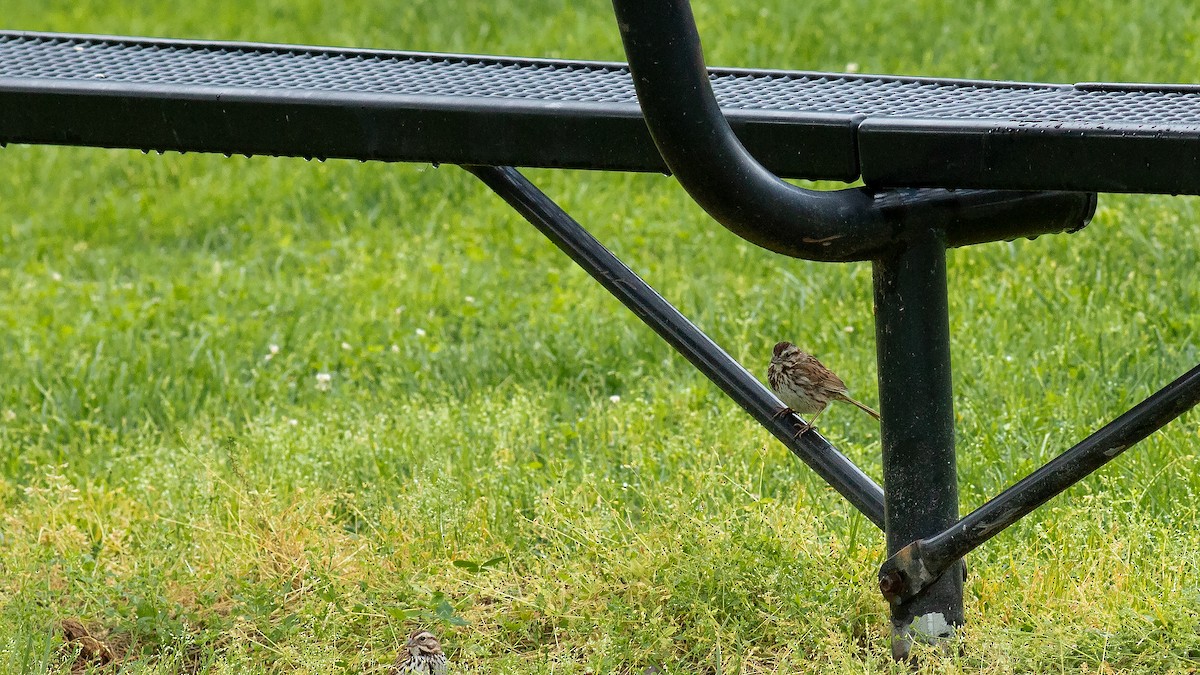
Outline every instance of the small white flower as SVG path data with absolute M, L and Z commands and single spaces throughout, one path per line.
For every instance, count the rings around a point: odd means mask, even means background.
M 348 343 L 343 341 L 341 344 L 341 348 L 344 350 L 350 350 L 352 346 Z
M 1010 355 L 1007 355 L 1004 357 L 1005 361 L 1010 363 L 1014 361 L 1014 356 Z
M 857 62 L 848 62 L 845 67 L 845 72 L 850 73 L 857 73 L 860 67 Z
M 464 299 L 466 303 L 470 304 L 474 304 L 476 299 L 473 296 L 467 295 Z
M 390 350 L 394 353 L 398 353 L 401 351 L 399 346 L 395 344 L 392 344 Z
M 855 330 L 854 326 L 848 325 L 843 328 L 843 332 L 849 333 L 853 333 Z
M 294 418 L 290 418 L 287 420 L 287 424 L 291 426 L 297 426 L 298 424 L 298 420 Z
M 273 355 L 279 353 L 280 347 L 276 344 L 269 344 L 268 349 L 269 353 Z
M 421 328 L 417 328 L 414 333 L 419 337 L 423 337 L 427 334 L 425 330 Z
M 62 281 L 62 276 L 60 273 L 56 272 L 52 272 L 50 275 L 52 280 L 58 282 L 58 281 Z
M 618 395 L 611 395 L 609 398 L 610 402 L 614 403 L 619 403 L 621 399 L 622 398 Z
M 321 372 L 316 374 L 316 387 L 318 390 L 325 391 L 329 390 L 331 385 L 332 375 L 326 372 Z
M 14 411 L 10 409 L 6 409 L 3 414 L 3 419 L 10 422 L 16 419 L 18 415 Z

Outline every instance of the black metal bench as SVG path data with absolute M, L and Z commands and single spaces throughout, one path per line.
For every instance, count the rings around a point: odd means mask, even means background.
M 895 655 L 906 655 L 914 632 L 937 637 L 962 622 L 962 556 L 1200 401 L 1200 366 L 966 517 L 958 520 L 945 273 L 945 247 L 1076 230 L 1088 224 L 1099 191 L 1200 194 L 1200 88 L 1101 84 L 1059 85 L 722 69 L 706 71 L 686 1 L 614 0 L 631 67 L 621 64 L 0 31 L 0 143 L 39 143 L 170 151 L 461 164 L 496 191 L 887 533 L 889 559 L 880 571 L 880 589 L 892 606 Z M 831 261 L 872 260 L 874 267 L 885 492 L 815 432 L 795 436 L 796 419 L 780 417 L 780 401 L 522 176 L 513 166 L 672 172 L 705 209 L 726 227 L 763 247 L 792 256 Z M 775 176 L 864 182 L 867 187 L 820 193 L 792 187 Z
M 663 172 L 667 169 L 645 127 L 626 64 L 434 54 L 297 46 L 0 31 L 0 96 L 3 142 L 395 161 Z M 710 77 L 723 113 L 753 157 L 781 177 L 853 181 L 861 178 L 868 185 L 1198 194 L 1200 163 L 1200 87 L 1083 84 L 1063 85 L 713 68 Z

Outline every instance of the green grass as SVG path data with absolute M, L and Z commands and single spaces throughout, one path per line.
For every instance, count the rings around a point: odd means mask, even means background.
M 12 146 L 0 153 L 0 355 L 0 671 L 70 672 L 58 622 L 75 616 L 126 654 L 125 673 L 366 671 L 390 663 L 404 637 L 418 625 L 440 632 L 459 673 L 639 673 L 654 663 L 680 674 L 887 671 L 886 611 L 872 584 L 884 548 L 881 535 L 494 196 L 459 169 Z M 972 508 L 1200 360 L 1195 199 L 1104 196 L 1095 222 L 1081 233 L 957 250 L 950 257 L 952 327 L 963 508 Z M 961 654 L 923 656 L 931 672 L 1186 671 L 1200 666 L 1200 532 L 1197 417 L 1191 413 L 972 554 Z M 1011 79 L 1192 81 L 1200 70 L 1199 10 L 1185 2 L 775 2 L 697 4 L 711 64 L 786 67 Z M 712 224 L 667 177 L 533 171 L 529 175 L 738 358 L 758 372 L 777 338 L 809 345 L 869 403 L 876 403 L 869 264 L 819 265 L 767 255 Z M 612 59 L 622 56 L 610 8 L 603 2 L 315 2 L 88 3 L 15 1 L 4 5 L 4 27 Z M 866 417 L 842 408 L 822 417 L 822 431 L 878 478 L 878 432 Z

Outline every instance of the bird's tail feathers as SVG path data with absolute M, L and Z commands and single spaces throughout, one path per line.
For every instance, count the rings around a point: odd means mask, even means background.
M 880 414 L 876 411 L 868 406 L 848 396 L 843 396 L 843 400 L 854 405 L 873 417 L 877 421 L 881 419 Z

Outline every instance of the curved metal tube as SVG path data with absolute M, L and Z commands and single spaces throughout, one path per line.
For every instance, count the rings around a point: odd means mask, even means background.
M 948 246 L 1083 228 L 1095 210 L 1095 195 L 1079 193 L 1005 192 L 978 190 L 905 189 L 876 192 L 865 188 L 824 191 L 805 190 L 782 180 L 763 167 L 742 146 L 722 114 L 710 84 L 694 19 L 688 0 L 612 0 L 639 101 L 652 136 L 668 167 L 695 201 L 726 228 L 761 247 L 790 256 L 825 261 L 868 260 L 898 240 L 906 226 L 916 220 L 947 229 Z M 971 228 L 956 227 L 969 220 Z
M 768 171 L 745 150 L 725 119 L 712 92 L 693 15 L 687 0 L 612 0 L 638 97 L 652 136 L 671 171 L 696 202 L 716 220 L 740 236 L 764 248 L 799 257 L 818 259 L 842 258 L 872 244 L 891 241 L 897 232 L 873 205 L 873 198 L 866 190 L 812 191 L 789 184 Z

